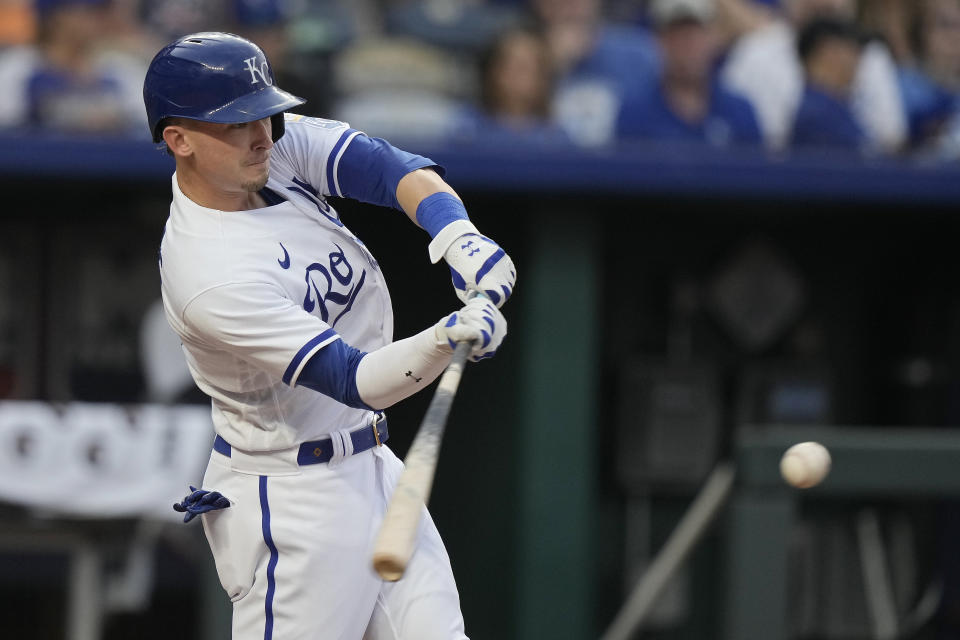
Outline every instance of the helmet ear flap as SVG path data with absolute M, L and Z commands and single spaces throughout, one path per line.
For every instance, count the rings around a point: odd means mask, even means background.
M 283 112 L 271 115 L 272 142 L 277 142 L 284 134 L 285 130 L 284 117 L 284 113 Z

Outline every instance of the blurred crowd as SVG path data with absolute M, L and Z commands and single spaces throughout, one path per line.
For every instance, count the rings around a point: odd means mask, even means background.
M 146 64 L 163 44 L 185 33 L 207 30 L 231 31 L 252 39 L 268 53 L 280 86 L 309 100 L 301 112 L 347 121 L 356 128 L 400 142 L 609 146 L 648 140 L 700 142 L 714 147 L 753 147 L 776 151 L 813 146 L 862 155 L 920 154 L 950 161 L 960 155 L 960 0 L 0 0 L 0 128 L 40 128 L 65 132 L 148 136 L 140 94 Z

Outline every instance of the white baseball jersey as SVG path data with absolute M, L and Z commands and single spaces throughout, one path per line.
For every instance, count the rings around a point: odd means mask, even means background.
M 231 445 L 249 451 L 275 450 L 369 423 L 371 411 L 352 408 L 318 392 L 294 385 L 304 365 L 317 351 L 338 338 L 367 353 L 392 341 L 393 329 L 391 301 L 376 261 L 358 238 L 340 222 L 337 212 L 325 201 L 324 195 L 339 195 L 339 159 L 357 134 L 344 123 L 286 114 L 285 133 L 273 148 L 266 196 L 273 205 L 257 210 L 223 212 L 199 206 L 181 193 L 175 174 L 172 181 L 173 199 L 160 253 L 163 301 L 169 321 L 182 340 L 189 368 L 198 386 L 212 398 L 214 429 Z

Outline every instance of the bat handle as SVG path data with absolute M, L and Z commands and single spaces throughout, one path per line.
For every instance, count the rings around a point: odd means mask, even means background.
M 489 300 L 489 297 L 484 293 L 478 290 L 474 289 L 470 289 L 467 294 L 467 300 L 471 300 L 477 297 L 481 297 Z

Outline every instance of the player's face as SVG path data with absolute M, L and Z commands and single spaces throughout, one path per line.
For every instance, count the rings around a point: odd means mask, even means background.
M 190 143 L 193 168 L 213 188 L 227 192 L 243 191 L 248 192 L 257 192 L 266 184 L 269 174 L 270 153 L 273 145 L 271 119 L 268 117 L 257 121 L 233 124 L 193 122 L 187 135 Z

